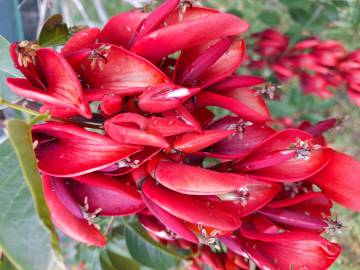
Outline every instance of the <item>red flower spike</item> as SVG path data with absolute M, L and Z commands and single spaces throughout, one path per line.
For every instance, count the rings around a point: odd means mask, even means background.
M 224 91 L 236 88 L 247 88 L 263 84 L 267 81 L 264 78 L 256 76 L 248 75 L 235 75 L 226 79 L 215 84 L 210 86 L 210 90 L 218 92 Z
M 69 39 L 61 50 L 61 53 L 66 56 L 70 53 L 77 51 L 95 43 L 99 35 L 100 31 L 98 28 L 86 28 L 76 33 Z
M 274 234 L 261 233 L 261 232 L 255 229 L 248 224 L 244 224 L 241 228 L 241 233 L 243 237 L 239 237 L 239 240 L 251 259 L 255 261 L 258 267 L 263 270 L 272 269 L 306 269 L 319 270 L 328 269 L 338 256 L 340 253 L 341 249 L 339 245 L 328 241 L 315 234 L 303 232 L 289 232 Z
M 224 13 L 216 13 L 188 21 L 186 20 L 182 22 L 164 27 L 150 33 L 135 43 L 132 48 L 133 52 L 155 62 L 168 55 L 179 50 L 188 48 L 211 40 L 228 36 L 234 36 L 239 35 L 247 30 L 249 26 L 246 22 L 233 15 Z
M 134 36 L 135 32 L 140 24 L 148 15 L 139 9 L 136 9 L 131 11 L 119 14 L 111 18 L 106 24 L 102 30 L 99 37 L 99 42 L 104 43 L 112 44 L 124 47 L 126 49 L 130 49 L 130 41 Z
M 132 144 L 145 145 L 162 148 L 166 148 L 169 147 L 169 143 L 157 132 L 156 127 L 152 125 L 151 121 L 141 115 L 134 113 L 123 113 L 117 115 L 110 119 L 106 121 L 104 125 L 106 133 L 114 140 L 121 143 Z
M 180 237 L 190 242 L 194 243 L 198 243 L 198 240 L 192 231 L 190 230 L 185 226 L 184 222 L 164 210 L 151 201 L 145 194 L 142 194 L 144 202 L 152 214 L 158 219 L 168 228 L 178 235 Z
M 124 98 L 120 96 L 113 94 L 111 95 L 105 95 L 102 100 L 102 102 L 100 105 L 101 110 L 105 115 L 110 116 L 114 115 L 118 113 L 123 109 L 124 105 Z
M 262 185 L 261 183 L 247 176 L 238 174 L 218 172 L 182 164 L 178 164 L 170 161 L 161 160 L 151 173 L 157 181 L 168 188 L 181 193 L 192 195 L 208 195 L 223 194 L 233 192 L 242 192 L 244 189 L 251 190 L 253 186 Z M 197 177 L 193 178 L 195 174 Z M 177 173 L 181 171 L 181 174 Z
M 350 156 L 334 151 L 332 151 L 330 162 L 325 166 L 326 167 L 308 180 L 318 185 L 329 198 L 344 206 L 356 211 L 360 211 L 360 201 L 357 199 L 360 191 L 359 177 L 360 173 L 360 162 Z
M 214 42 L 188 49 L 183 51 L 176 65 L 175 69 L 177 76 L 176 81 L 180 84 L 205 86 L 221 79 L 234 71 L 240 64 L 242 60 L 244 52 L 244 45 L 243 41 L 232 40 L 234 39 L 229 37 L 213 43 Z M 182 71 L 180 67 L 185 65 L 186 65 Z
M 196 97 L 196 105 L 201 107 L 204 106 L 216 106 L 227 109 L 231 111 L 241 117 L 247 120 L 257 122 L 264 122 L 270 119 L 269 112 L 264 101 L 260 96 L 256 96 L 256 93 L 254 91 L 246 89 L 233 89 L 230 94 L 227 90 L 226 96 L 204 91 L 200 92 Z
M 121 216 L 133 214 L 139 212 L 145 208 L 145 206 L 137 190 L 135 185 L 130 185 L 130 179 L 122 178 L 119 179 L 97 173 L 83 175 L 72 178 L 76 181 L 69 181 L 68 186 L 70 191 L 79 204 L 82 205 L 86 198 L 90 212 L 95 212 L 97 208 L 102 210 L 98 215 L 109 216 Z
M 91 118 L 92 116 L 89 106 L 84 100 L 82 88 L 77 76 L 70 66 L 62 56 L 53 49 L 44 48 L 36 50 L 35 62 L 38 74 L 41 74 L 42 82 L 46 89 L 39 88 L 39 85 L 32 85 L 27 79 L 9 78 L 6 81 L 9 88 L 19 95 L 30 99 L 45 103 L 48 105 L 69 108 L 77 111 L 78 113 L 87 118 Z
M 102 247 L 106 245 L 106 241 L 105 238 L 94 225 L 90 224 L 87 220 L 83 218 L 79 218 L 73 215 L 64 205 L 60 200 L 56 192 L 53 187 L 53 181 L 57 181 L 56 178 L 44 174 L 42 175 L 43 181 L 43 186 L 45 197 L 46 202 L 51 214 L 51 219 L 60 230 L 67 235 L 75 240 L 87 244 Z M 59 179 L 58 181 L 64 181 Z
M 144 89 L 147 87 L 169 82 L 168 78 L 156 67 L 146 60 L 118 46 L 105 44 L 96 44 L 89 47 L 92 51 L 90 55 L 81 63 L 77 71 L 78 71 L 81 77 L 88 86 L 90 88 L 89 93 L 93 92 L 101 98 L 103 95 L 115 93 L 121 95 L 126 95 L 139 93 L 139 87 Z M 130 90 L 134 88 L 134 92 Z
M 137 32 L 133 41 L 133 43 L 135 43 L 149 33 L 159 28 L 166 18 L 178 5 L 180 1 L 181 0 L 166 0 L 152 12 L 148 15 L 146 19 L 139 25 Z
M 51 123 L 41 124 L 33 126 L 32 131 L 34 141 L 38 141 L 35 150 L 40 170 L 47 174 L 62 177 L 70 177 L 88 173 L 105 168 L 112 164 L 120 161 L 141 150 L 141 147 L 132 146 L 120 144 L 106 136 L 87 131 L 77 126 L 57 123 Z M 87 154 L 91 151 L 91 155 Z
M 181 151 L 187 153 L 191 153 L 196 152 L 211 145 L 228 137 L 234 134 L 236 132 L 233 130 L 205 130 L 202 134 L 190 133 L 186 133 L 176 138 L 172 143 L 172 147 L 176 150 Z
M 200 91 L 200 88 L 187 88 L 170 84 L 163 84 L 156 86 L 152 87 L 148 87 L 139 97 L 138 105 L 141 110 L 145 112 L 156 113 L 164 112 L 170 110 L 174 109 L 181 105 L 182 102 L 188 99 Z
M 201 196 L 190 196 L 175 192 L 165 188 L 160 185 L 156 185 L 154 181 L 147 180 L 143 186 L 143 192 L 153 203 L 175 216 L 191 223 L 200 224 L 222 230 L 236 230 L 241 225 L 240 219 L 234 214 L 227 210 L 221 202 L 211 201 Z

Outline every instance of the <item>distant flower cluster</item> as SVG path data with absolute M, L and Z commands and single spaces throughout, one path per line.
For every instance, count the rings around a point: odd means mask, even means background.
M 354 104 L 360 107 L 360 49 L 349 53 L 339 41 L 331 40 L 321 40 L 317 38 L 309 38 L 298 42 L 293 46 L 289 46 L 289 38 L 282 33 L 274 29 L 267 29 L 262 32 L 254 34 L 255 42 L 254 49 L 258 56 L 258 59 L 252 58 L 249 65 L 250 69 L 262 69 L 268 66 L 280 81 L 288 80 L 296 77 L 299 78 L 302 88 L 305 93 L 316 95 L 324 99 L 333 97 L 333 90 L 336 90 L 342 86 L 346 87 L 348 95 Z

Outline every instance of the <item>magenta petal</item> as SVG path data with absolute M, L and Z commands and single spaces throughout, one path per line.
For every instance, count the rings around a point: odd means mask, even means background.
M 168 228 L 174 232 L 179 236 L 188 241 L 194 243 L 198 243 L 198 241 L 196 237 L 192 231 L 187 228 L 181 220 L 162 209 L 155 204 L 144 194 L 143 195 L 143 200 L 147 207 L 154 216 L 158 219 Z
M 234 214 L 227 210 L 221 202 L 211 201 L 201 196 L 190 196 L 175 192 L 165 188 L 160 185 L 156 185 L 154 181 L 150 180 L 146 180 L 143 186 L 143 192 L 153 203 L 175 216 L 191 223 L 200 224 L 223 230 L 233 230 L 238 229 L 241 223 L 239 218 Z
M 77 126 L 57 123 L 47 123 L 33 126 L 32 131 L 34 141 L 38 142 L 35 151 L 38 161 L 38 165 L 41 171 L 54 176 L 67 177 L 75 176 L 99 170 L 123 159 L 141 150 L 141 147 L 131 146 L 117 143 L 108 137 L 97 133 L 90 132 Z

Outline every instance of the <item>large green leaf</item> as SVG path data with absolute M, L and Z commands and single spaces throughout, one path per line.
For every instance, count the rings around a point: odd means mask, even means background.
M 104 251 L 100 258 L 101 265 L 102 269 L 107 270 L 116 270 L 120 269 L 133 270 L 140 270 L 140 267 L 138 263 L 134 261 L 130 258 L 120 255 L 109 250 L 105 250 L 107 251 Z
M 144 265 L 152 268 L 158 270 L 167 270 L 177 265 L 181 259 L 181 257 L 173 251 L 160 244 L 156 242 L 151 238 L 149 236 L 139 223 L 134 223 L 130 224 L 125 222 L 125 237 L 128 249 L 132 257 L 140 263 Z
M 45 47 L 60 45 L 65 44 L 68 39 L 69 35 L 69 31 L 67 26 L 63 21 L 63 17 L 59 14 L 55 14 L 47 19 L 41 30 L 38 41 L 40 46 Z
M 50 215 L 46 205 L 42 189 L 41 180 L 38 170 L 31 137 L 31 126 L 22 120 L 14 119 L 6 121 L 6 126 L 10 140 L 3 145 L 0 155 L 0 169 L 1 173 L 0 184 L 1 189 L 0 196 L 0 245 L 11 262 L 21 269 L 36 269 L 41 270 L 50 267 L 53 269 L 61 269 L 63 266 L 59 258 L 60 250 L 59 245 L 54 227 L 50 219 Z M 10 143 L 13 148 L 9 148 Z
M 9 48 L 10 44 L 4 37 L 0 35 L 0 96 L 7 100 L 11 102 L 13 102 L 19 99 L 19 97 L 14 94 L 6 85 L 4 80 L 8 77 L 22 77 L 22 75 L 14 66 L 11 58 L 9 54 Z

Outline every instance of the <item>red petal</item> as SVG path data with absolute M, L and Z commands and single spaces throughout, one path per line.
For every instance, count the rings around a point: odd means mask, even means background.
M 93 225 L 89 225 L 87 220 L 78 218 L 71 213 L 63 204 L 60 200 L 58 196 L 53 188 L 53 177 L 43 174 L 43 186 L 46 202 L 51 214 L 51 218 L 58 228 L 64 233 L 77 241 L 88 244 L 97 246 L 102 247 L 106 245 L 106 241 L 104 237 Z
M 258 85 L 265 83 L 266 81 L 264 78 L 256 76 L 248 75 L 235 75 L 233 76 L 228 78 L 220 82 L 213 85 L 211 85 L 210 89 L 215 91 L 219 91 L 219 92 L 236 88 L 252 87 Z
M 24 97 L 38 101 L 59 106 L 68 107 L 76 110 L 78 113 L 87 118 L 91 118 L 91 112 L 87 103 L 85 102 L 81 85 L 76 74 L 64 58 L 57 52 L 51 49 L 44 48 L 36 50 L 36 63 L 37 67 L 46 81 L 47 88 L 46 90 L 34 87 L 30 83 L 23 79 L 8 78 L 7 81 L 8 86 L 16 93 Z
M 269 120 L 270 116 L 269 112 L 264 101 L 261 96 L 255 94 L 255 92 L 248 89 L 233 89 L 231 93 L 228 91 L 221 93 L 226 95 L 221 95 L 209 92 L 203 91 L 199 93 L 196 97 L 196 102 L 197 106 L 215 106 L 229 110 L 239 116 L 244 118 L 244 119 L 256 122 L 263 122 Z
M 200 88 L 187 88 L 178 86 L 171 84 L 163 84 L 156 86 L 147 88 L 139 97 L 138 106 L 142 111 L 154 113 L 158 113 L 174 109 L 180 106 L 182 102 L 188 99 L 200 91 Z
M 88 84 L 89 88 L 96 90 L 98 89 L 105 93 L 116 93 L 124 95 L 128 95 L 129 89 L 133 88 L 146 87 L 168 82 L 167 77 L 156 67 L 146 60 L 120 47 L 113 45 L 111 47 L 105 50 L 105 59 L 98 56 L 95 61 L 90 58 L 85 59 L 81 64 L 78 70 L 83 80 Z M 101 50 L 100 46 L 110 46 L 111 45 L 96 44 L 91 47 L 92 50 Z
M 152 214 L 158 219 L 168 228 L 174 232 L 179 236 L 190 242 L 194 243 L 198 243 L 198 241 L 196 237 L 192 231 L 187 228 L 181 220 L 167 212 L 158 206 L 154 203 L 144 194 L 143 195 L 142 193 L 144 202 Z
M 172 162 L 163 160 L 159 162 L 152 174 L 157 181 L 168 188 L 181 193 L 192 195 L 207 195 L 222 194 L 232 192 L 236 192 L 243 189 L 250 189 L 254 185 L 259 185 L 258 181 L 246 176 L 230 173 L 225 173 L 213 171 L 201 168 Z
M 180 136 L 173 141 L 172 145 L 174 149 L 188 153 L 196 152 L 211 145 L 228 137 L 233 134 L 234 134 L 234 130 L 205 130 L 202 134 L 192 133 L 187 133 Z
M 148 120 L 150 120 L 154 126 L 156 126 L 157 131 L 164 137 L 172 136 L 175 135 L 187 132 L 191 132 L 196 130 L 193 126 L 187 124 L 180 120 L 175 117 L 152 117 Z
M 143 186 L 143 192 L 151 201 L 166 211 L 171 213 L 171 214 L 191 223 L 201 224 L 222 230 L 236 230 L 240 225 L 240 219 L 235 215 L 226 209 L 222 203 L 208 200 L 201 196 L 190 196 L 175 192 L 165 188 L 160 185 L 156 185 L 154 181 L 147 180 Z
M 114 141 L 108 137 L 97 133 L 90 132 L 76 126 L 50 122 L 49 123 L 36 125 L 32 127 L 33 139 L 39 143 L 35 149 L 36 155 L 39 162 L 38 165 L 41 171 L 54 176 L 67 177 L 75 176 L 99 170 L 123 159 L 141 150 L 141 147 L 131 146 L 120 144 Z
M 149 15 L 138 9 L 127 12 L 121 13 L 111 18 L 106 24 L 100 34 L 99 38 L 99 42 L 113 44 L 124 47 L 125 49 L 129 49 L 129 43 L 131 39 L 135 34 L 137 29 L 140 23 Z
M 360 203 L 359 199 L 360 189 L 360 162 L 349 156 L 332 150 L 330 161 L 325 168 L 311 178 L 310 181 L 321 187 L 326 195 L 331 199 L 349 208 L 360 211 Z
M 74 52 L 90 45 L 95 43 L 95 42 L 99 35 L 100 31 L 98 28 L 87 28 L 76 33 L 68 40 L 62 49 L 61 52 L 64 56 L 72 52 Z
M 288 232 L 276 234 L 270 234 L 262 233 L 252 228 L 247 224 L 243 224 L 245 225 L 241 228 L 241 232 L 244 237 L 238 238 L 244 248 L 249 255 L 262 270 L 275 269 L 305 269 L 320 270 L 327 269 L 336 259 L 340 253 L 341 249 L 338 244 L 332 243 L 321 237 L 315 234 L 303 232 Z
M 86 196 L 88 199 L 89 211 L 93 212 L 97 209 L 101 208 L 102 209 L 99 215 L 110 216 L 120 216 L 133 214 L 143 210 L 145 206 L 139 193 L 134 185 L 130 185 L 129 179 L 114 178 L 101 174 L 93 173 L 72 178 L 77 181 L 69 181 L 69 189 L 80 205 L 83 205 Z
M 102 102 L 100 105 L 101 111 L 105 114 L 109 116 L 111 116 L 118 113 L 123 109 L 124 105 L 124 98 L 120 96 L 113 94 L 111 95 L 106 95 L 103 97 Z
M 169 143 L 159 134 L 157 132 L 156 127 L 152 125 L 150 121 L 144 117 L 138 114 L 134 113 L 123 113 L 117 115 L 110 119 L 105 122 L 104 127 L 107 134 L 116 141 L 121 143 L 132 144 L 145 145 L 162 148 L 166 148 L 169 147 Z
M 134 44 L 132 51 L 154 62 L 155 62 L 168 55 L 179 50 L 188 48 L 211 40 L 228 36 L 232 36 L 239 35 L 248 29 L 248 24 L 241 19 L 233 15 L 224 13 L 216 13 L 210 15 L 191 20 L 176 24 L 170 25 L 152 32 Z

